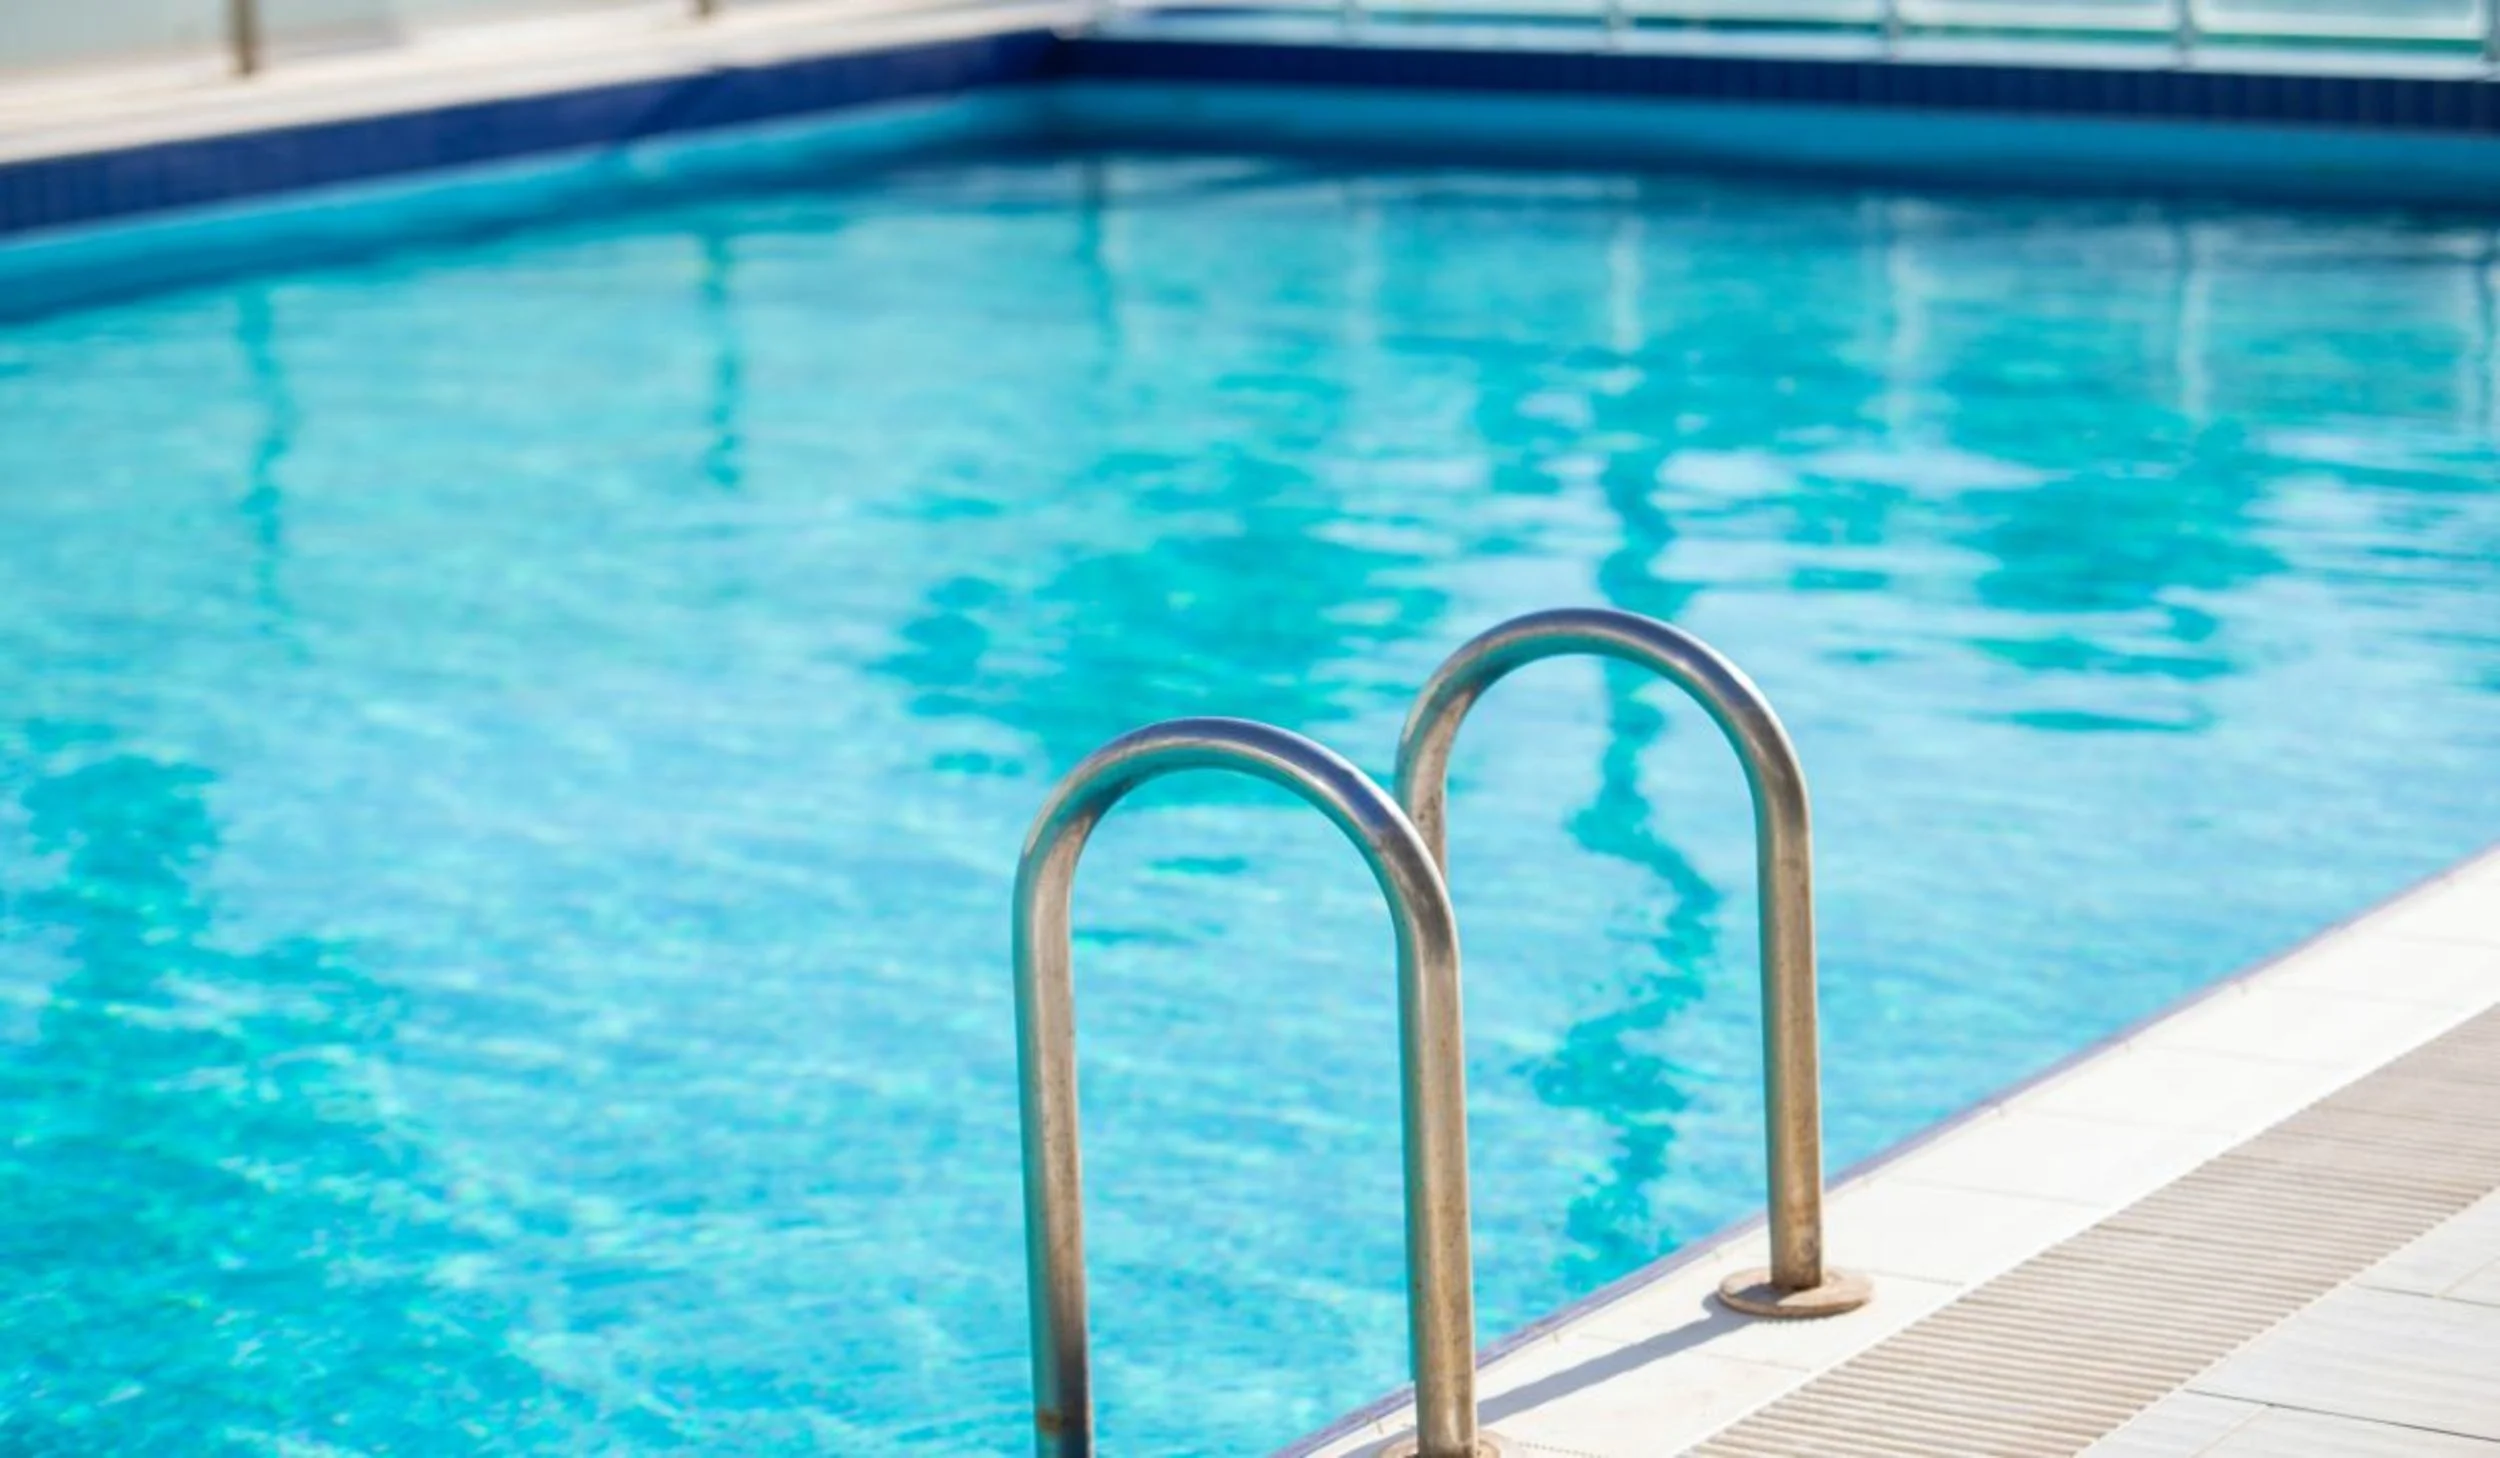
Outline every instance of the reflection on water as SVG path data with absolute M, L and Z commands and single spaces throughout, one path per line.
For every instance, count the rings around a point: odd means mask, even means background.
M 1054 570 L 1028 591 L 1013 596 L 975 578 L 948 579 L 930 592 L 924 612 L 900 629 L 908 649 L 880 665 L 916 689 L 915 709 L 930 716 L 971 715 L 1035 735 L 1054 771 L 1064 770 L 1106 739 L 1138 724 L 1137 704 L 1154 703 L 1158 717 L 1221 712 L 1251 701 L 1282 721 L 1320 730 L 1341 716 L 1335 675 L 1388 642 L 1412 641 L 1436 616 L 1437 594 L 1383 585 L 1414 558 L 1331 540 L 1331 496 L 1289 470 L 1219 449 L 1195 459 L 1141 458 L 1116 463 L 1110 489 L 1132 493 L 1172 512 L 1176 525 L 1133 551 L 1055 555 Z
M 1345 674 L 1391 645 L 1423 637 L 1443 606 L 1440 592 L 1404 583 L 1424 557 L 1348 538 L 1345 494 L 1311 468 L 1345 450 L 1359 414 L 1355 383 L 1337 374 L 1326 340 L 1293 338 L 1254 362 L 1207 352 L 1186 338 L 1126 341 L 1118 362 L 1162 391 L 1224 398 L 1226 429 L 1205 438 L 1175 434 L 1163 411 L 1110 415 L 1087 423 L 1096 440 L 1069 533 L 1058 540 L 1019 535 L 1012 549 L 1042 566 L 1031 585 L 1014 591 L 976 576 L 949 576 L 929 589 L 922 610 L 899 629 L 906 648 L 879 665 L 913 687 L 916 712 L 986 719 L 1035 736 L 1054 775 L 1139 721 L 1138 705 L 1155 704 L 1157 717 L 1238 712 L 1248 703 L 1273 720 L 1320 734 L 1341 717 Z M 1121 283 L 1107 231 L 1104 167 L 1079 168 L 1079 251 L 1095 328 L 1119 341 Z M 998 485 L 1019 495 L 1034 483 L 1009 477 Z M 1121 396 L 1131 382 L 1113 379 L 1103 388 Z
M 1529 1070 L 1529 1084 L 1544 1103 L 1598 1121 L 1614 1135 L 1604 1169 L 1570 1205 L 1562 1226 L 1570 1244 L 1561 1265 L 1575 1283 L 1593 1287 L 1653 1257 L 1667 1221 L 1650 1203 L 1656 1184 L 1669 1168 L 1680 1113 L 1691 1104 L 1674 1060 L 1661 1051 L 1660 1032 L 1702 992 L 1704 970 L 1717 968 L 1725 895 L 1676 845 L 1639 781 L 1643 759 L 1669 729 L 1652 676 L 1626 665 L 1609 664 L 1597 794 L 1567 820 L 1573 842 L 1593 854 L 1623 860 L 1654 881 L 1639 916 L 1655 924 L 1646 940 L 1651 952 L 1608 995 L 1605 1008 L 1568 1025 L 1555 1048 Z M 1595 471 L 1597 495 L 1615 521 L 1616 545 L 1595 564 L 1597 595 L 1610 604 L 1672 622 L 1680 617 L 1704 584 L 1678 580 L 1659 569 L 1678 537 L 1672 518 L 1652 495 L 1662 449 L 1616 449 Z M 1572 397 L 1564 418 L 1637 442 L 1637 423 L 1660 406 L 1635 365 L 1640 356 L 1638 253 L 1621 245 L 1638 233 L 1626 222 L 1608 254 L 1611 341 L 1589 390 Z M 1532 407 L 1517 398 L 1488 397 L 1477 406 L 1488 438 L 1525 443 L 1532 458 L 1566 444 L 1570 433 L 1554 430 L 1558 398 L 1546 395 Z M 1535 492 L 1541 477 L 1523 464 L 1512 466 L 1513 490 Z M 1685 732 L 1713 733 L 1697 713 L 1684 709 Z
M 737 489 L 742 477 L 739 407 L 743 392 L 744 359 L 735 316 L 734 239 L 716 231 L 702 233 L 702 299 L 717 358 L 713 370 L 713 403 L 709 414 L 710 440 L 702 456 L 703 479 L 723 489 Z
M 952 161 L 877 181 L 734 196 L 10 326 L 0 344 L 0 692 L 25 730 L 0 739 L 0 1062 L 12 1139 L 0 1156 L 6 1434 L 34 1450 L 1007 1451 L 1024 1425 L 1012 1055 L 999 923 L 1015 847 L 1050 778 L 1114 732 L 1178 713 L 1241 713 L 1316 732 L 1382 770 L 1413 687 L 1460 638 L 1510 612 L 1592 598 L 1686 624 L 1732 652 L 1782 707 L 1816 787 L 1831 1161 L 1850 1161 L 2489 839 L 2500 824 L 2500 356 L 2493 228 L 2473 221 L 1797 190 L 1678 179 L 1099 156 Z M 1392 1027 L 1377 899 L 1311 816 L 1221 794 L 1124 810 L 1088 864 L 1084 918 L 1089 1205 L 1109 1437 L 1141 1452 L 1269 1447 L 1396 1380 L 1403 1364 Z M 1761 1182 L 1750 819 L 1732 758 L 1698 710 L 1632 671 L 1543 664 L 1474 717 L 1455 763 L 1454 850 L 1466 934 L 1482 1311 L 1508 1327 L 1750 1209 Z
M 273 622 L 286 617 L 278 576 L 285 549 L 284 499 L 278 476 L 299 428 L 298 412 L 280 360 L 271 301 L 266 289 L 246 288 L 237 291 L 237 341 L 247 363 L 252 390 L 262 413 L 262 424 L 251 449 L 244 490 L 238 504 L 255 549 L 254 583 Z
M 1657 1251 L 1663 1221 L 1650 1205 L 1650 1190 L 1668 1170 L 1677 1114 L 1688 1105 L 1674 1060 L 1653 1050 L 1655 1036 L 1701 990 L 1701 970 L 1715 966 L 1724 896 L 1655 826 L 1656 816 L 1637 784 L 1641 755 L 1663 732 L 1664 720 L 1655 708 L 1630 697 L 1623 671 L 1614 671 L 1600 794 L 1569 822 L 1574 839 L 1591 851 L 1638 865 L 1657 878 L 1661 911 L 1652 969 L 1620 992 L 1607 1010 L 1569 1025 L 1556 1052 L 1532 1074 L 1532 1086 L 1547 1104 L 1591 1115 L 1615 1129 L 1618 1145 L 1603 1181 L 1573 1201 L 1564 1228 L 1572 1243 L 1565 1267 L 1574 1280 L 1594 1286 L 1644 1262 Z
M 1609 703 L 1598 796 L 1569 821 L 1574 839 L 1589 850 L 1637 865 L 1656 878 L 1662 910 L 1653 969 L 1604 1013 L 1571 1024 L 1550 1067 L 1538 1071 L 1533 1084 L 1541 1098 L 1559 1107 L 1582 1110 L 1617 1128 L 1622 1148 L 1601 1188 L 1575 1201 L 1566 1228 L 1576 1245 L 1577 1277 L 1594 1285 L 1644 1260 L 1656 1247 L 1660 1221 L 1648 1208 L 1648 1189 L 1666 1172 L 1676 1115 L 1686 1104 L 1671 1060 L 1640 1045 L 1640 1036 L 1655 1033 L 1700 990 L 1699 970 L 1715 966 L 1723 893 L 1665 836 L 1638 780 L 1644 754 L 1665 732 L 1665 716 L 1651 703 L 1632 696 L 1644 675 L 1626 665 L 1609 665 Z M 1672 521 L 1652 502 L 1635 460 L 1606 471 L 1603 497 L 1621 522 L 1622 544 L 1597 565 L 1598 591 L 1613 606 L 1674 622 L 1699 588 L 1650 571 L 1674 541 Z M 1688 731 L 1698 726 L 1688 710 Z

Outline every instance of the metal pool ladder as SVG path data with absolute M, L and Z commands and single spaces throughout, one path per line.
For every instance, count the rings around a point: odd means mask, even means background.
M 1643 666 L 1677 685 L 1702 704 L 1742 762 L 1755 813 L 1766 1083 L 1770 1267 L 1740 1272 L 1723 1283 L 1719 1296 L 1729 1307 L 1756 1316 L 1791 1318 L 1828 1316 L 1856 1309 L 1872 1296 L 1866 1280 L 1825 1266 L 1822 1248 L 1822 1176 L 1810 813 L 1805 779 L 1792 743 L 1763 693 L 1735 665 L 1689 633 L 1642 615 L 1606 608 L 1565 608 L 1523 615 L 1485 632 L 1453 652 L 1422 689 L 1400 737 L 1396 774 L 1398 798 L 1446 874 L 1447 764 L 1458 730 L 1472 706 L 1490 686 L 1522 666 L 1553 656 L 1595 655 Z
M 1591 654 L 1643 665 L 1680 686 L 1703 705 L 1737 751 L 1753 795 L 1760 877 L 1771 1267 L 1729 1277 L 1719 1296 L 1735 1310 L 1768 1317 L 1819 1317 L 1856 1309 L 1871 1296 L 1867 1282 L 1824 1265 L 1810 827 L 1805 781 L 1786 732 L 1758 689 L 1732 664 L 1690 634 L 1650 618 L 1610 609 L 1561 609 L 1512 619 L 1460 647 L 1425 685 L 1400 737 L 1395 800 L 1349 762 L 1314 741 L 1273 726 L 1223 717 L 1170 720 L 1112 739 L 1067 774 L 1037 816 L 1017 867 L 1013 942 L 1036 1441 L 1039 1458 L 1094 1458 L 1075 1053 L 1071 901 L 1076 868 L 1095 825 L 1133 788 L 1186 769 L 1232 769 L 1281 785 L 1327 816 L 1360 850 L 1390 907 L 1396 937 L 1410 1354 L 1416 1395 L 1417 1433 L 1391 1452 L 1414 1458 L 1484 1458 L 1505 1446 L 1477 1426 L 1459 943 L 1446 883 L 1446 765 L 1460 725 L 1485 690 L 1518 667 L 1552 656 Z
M 1470 1458 L 1499 1450 L 1477 1431 L 1459 948 L 1454 917 L 1435 859 L 1396 802 L 1354 765 L 1309 739 L 1271 726 L 1234 719 L 1196 718 L 1156 724 L 1114 739 L 1070 771 L 1036 818 L 1020 860 L 1014 896 L 1014 959 L 1037 1454 L 1044 1458 L 1092 1458 L 1096 1450 L 1088 1344 L 1075 1051 L 1070 905 L 1077 864 L 1095 824 L 1129 791 L 1169 772 L 1205 768 L 1244 772 L 1282 786 L 1325 814 L 1360 849 L 1391 909 L 1396 941 L 1410 1339 L 1421 1458 Z

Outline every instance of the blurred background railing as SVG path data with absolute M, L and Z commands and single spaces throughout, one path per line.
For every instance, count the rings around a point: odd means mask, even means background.
M 1583 26 L 1591 46 L 1704 34 L 1865 37 L 1871 44 L 1960 39 L 2006 41 L 2137 41 L 2177 62 L 2267 43 L 2322 52 L 2453 58 L 2500 67 L 2500 0 L 1097 0 L 1099 16 L 1122 24 L 1157 17 L 1308 23 L 1325 20 L 1352 39 L 1368 24 L 1517 24 L 1545 29 L 1547 45 Z M 532 37 L 532 47 L 563 49 L 566 28 L 609 36 L 638 29 L 675 29 L 805 11 L 835 22 L 923 11 L 1009 9 L 997 0 L 63 0 L 0 0 L 0 88 L 54 78 L 98 81 L 149 74 L 198 80 L 258 73 L 316 57 L 440 42 L 490 49 Z
M 1367 21 L 1516 22 L 1541 26 L 1583 21 L 1619 39 L 1633 33 L 1666 37 L 1698 31 L 1765 36 L 1860 36 L 1871 42 L 1949 39 L 2014 42 L 2148 42 L 2178 56 L 2270 45 L 2332 54 L 2357 52 L 2474 61 L 2500 68 L 2500 0 L 1105 0 L 1121 15 L 1326 15 L 1351 28 Z
M 20 77 L 119 69 L 254 71 L 276 58 L 393 45 L 424 32 L 554 16 L 649 9 L 641 0 L 77 0 L 77 4 L 14 0 L 0 6 L 0 73 Z
M 292 62 L 417 46 L 485 52 L 508 48 L 561 52 L 573 38 L 602 45 L 620 36 L 667 33 L 719 20 L 878 18 L 907 12 L 982 9 L 982 0 L 0 0 L 0 88 L 54 80 L 197 79 L 281 69 Z

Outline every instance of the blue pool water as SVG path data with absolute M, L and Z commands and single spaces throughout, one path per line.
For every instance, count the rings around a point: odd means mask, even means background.
M 1245 713 L 1314 732 L 1384 772 L 1406 698 L 1446 649 L 1514 610 L 1603 601 L 1687 623 L 1746 664 L 1786 713 L 1819 797 L 1831 1157 L 1855 1160 L 2500 834 L 2500 284 L 2489 223 L 1192 156 L 1025 155 L 929 162 L 869 180 L 724 193 L 0 324 L 0 1435 L 30 1453 L 978 1453 L 1021 1448 L 1026 1385 L 1004 896 L 1018 840 L 1051 779 L 1106 735 L 1169 714 Z M 1121 1453 L 1257 1451 L 1395 1384 L 1404 1369 L 1388 934 L 1366 877 L 1321 821 L 1266 791 L 1203 783 L 1152 790 L 1102 831 L 1078 897 L 1095 1298 L 1107 1443 Z M 1480 1283 L 1488 1337 L 1747 1212 L 1760 1181 L 1747 812 L 1731 757 L 1689 707 L 1628 675 L 1566 663 L 1506 683 L 1460 745 L 1453 854 L 1466 943 Z

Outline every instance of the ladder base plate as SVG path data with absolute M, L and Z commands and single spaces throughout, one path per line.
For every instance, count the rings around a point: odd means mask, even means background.
M 1717 1294 L 1721 1303 L 1736 1312 L 1764 1318 L 1796 1320 L 1833 1316 L 1858 1309 L 1872 1300 L 1872 1284 L 1863 1277 L 1827 1268 L 1821 1285 L 1792 1291 L 1772 1284 L 1770 1271 L 1764 1267 L 1738 1271 L 1723 1282 Z
M 1477 1458 L 1514 1458 L 1514 1449 L 1498 1436 L 1490 1433 L 1480 1433 L 1476 1447 Z M 1376 1458 L 1419 1458 L 1419 1440 L 1411 1433 L 1377 1451 Z

